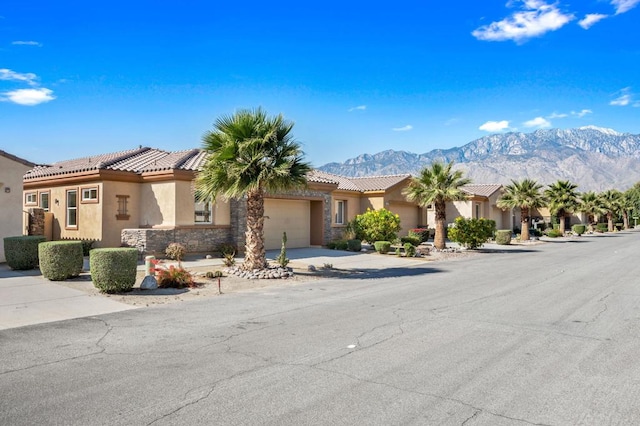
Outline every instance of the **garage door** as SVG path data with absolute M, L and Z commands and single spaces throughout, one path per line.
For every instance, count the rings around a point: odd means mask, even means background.
M 408 234 L 408 230 L 414 228 L 418 225 L 419 219 L 419 208 L 415 206 L 391 203 L 389 210 L 399 215 L 400 217 L 400 224 L 402 229 L 398 236 L 404 236 Z
M 266 250 L 276 249 L 280 249 L 283 231 L 287 233 L 287 248 L 310 247 L 310 201 L 301 200 L 265 199 L 265 219 L 264 224 L 265 246 Z

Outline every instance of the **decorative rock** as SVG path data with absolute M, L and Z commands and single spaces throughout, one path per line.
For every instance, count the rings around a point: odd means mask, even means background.
M 204 257 L 207 259 L 212 259 L 213 258 L 212 255 L 209 254 Z
M 310 272 L 314 272 L 316 271 L 316 267 L 313 265 L 308 265 L 307 270 Z
M 156 280 L 155 276 L 151 275 L 147 275 L 143 280 L 140 286 L 141 291 L 142 290 L 153 290 L 158 288 L 157 280 Z
M 271 266 L 265 269 L 255 269 L 251 271 L 246 271 L 237 266 L 226 268 L 225 267 L 224 272 L 229 275 L 233 275 L 247 279 L 286 279 L 293 276 L 293 271 L 288 268 L 284 268 L 277 266 Z

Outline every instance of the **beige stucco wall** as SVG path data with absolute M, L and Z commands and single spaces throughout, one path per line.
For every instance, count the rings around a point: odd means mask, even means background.
M 195 198 L 191 181 L 175 181 L 175 204 L 176 208 L 175 213 L 175 225 L 193 225 L 195 219 L 194 215 L 195 209 Z
M 121 233 L 122 229 L 133 228 L 139 227 L 141 218 L 141 212 L 143 208 L 142 203 L 141 184 L 132 182 L 105 181 L 103 185 L 103 196 L 101 204 L 103 213 L 102 228 L 98 223 L 95 228 L 101 229 L 102 239 L 94 246 L 99 247 L 118 247 L 121 243 Z M 117 219 L 118 207 L 118 195 L 128 195 L 127 207 L 129 218 L 125 220 L 123 219 Z
M 135 226 L 172 226 L 176 225 L 176 186 L 174 181 L 167 181 L 165 182 L 152 182 L 140 184 L 140 223 Z
M 30 167 L 0 155 L 0 238 L 22 235 L 24 234 L 23 199 L 24 201 L 22 176 L 30 169 Z M 0 262 L 5 262 L 4 243 L 0 240 Z
M 387 208 L 391 212 L 399 215 L 400 219 L 401 230 L 398 235 L 401 236 L 407 236 L 409 229 L 416 228 L 418 224 L 420 216 L 419 215 L 420 210 L 417 205 L 403 202 L 391 202 Z

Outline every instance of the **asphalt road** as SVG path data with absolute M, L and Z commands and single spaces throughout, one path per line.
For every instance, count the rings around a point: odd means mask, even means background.
M 384 278 L 371 278 L 371 272 L 342 279 L 228 295 L 201 302 L 184 303 L 0 331 L 0 425 L 70 424 L 139 425 L 230 424 L 308 425 L 315 424 L 517 425 L 522 424 L 573 425 L 640 424 L 640 233 L 624 232 L 606 236 L 584 237 L 575 242 L 556 242 L 503 253 L 489 252 L 470 260 L 428 264 L 414 269 L 386 271 Z

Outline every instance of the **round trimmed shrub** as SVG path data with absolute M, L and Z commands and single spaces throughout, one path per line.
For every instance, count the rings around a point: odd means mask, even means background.
M 101 292 L 110 293 L 130 291 L 135 283 L 136 275 L 138 252 L 136 248 L 99 248 L 90 251 L 90 265 L 91 277 L 95 287 L 98 288 Z
M 404 244 L 404 249 L 406 258 L 407 257 L 415 257 L 416 253 L 416 247 L 412 244 L 409 242 L 405 243 Z
M 13 237 L 4 237 L 4 247 L 6 262 L 13 270 L 27 270 L 36 268 L 38 265 L 38 244 L 47 240 L 44 236 L 13 236 Z
M 49 242 L 43 242 L 38 245 L 39 264 L 42 275 L 46 278 L 53 281 L 62 281 L 69 278 L 78 276 L 82 270 L 83 264 L 83 243 L 80 241 L 53 241 Z
M 376 241 L 375 240 L 374 245 L 375 250 L 379 253 L 384 254 L 388 253 L 391 247 L 391 242 L 387 241 Z
M 351 239 L 347 241 L 349 251 L 357 252 L 361 251 L 362 247 L 361 240 L 357 239 Z
M 573 225 L 572 230 L 575 234 L 580 235 L 584 234 L 586 231 L 586 225 L 582 224 L 575 224 L 577 225 Z
M 512 234 L 512 230 L 497 230 L 496 233 L 495 238 L 496 244 L 503 245 L 509 245 L 511 241 Z
M 401 240 L 402 244 L 410 243 L 414 246 L 419 246 L 422 241 L 421 237 L 415 236 L 410 234 L 410 235 L 403 237 L 401 237 Z

